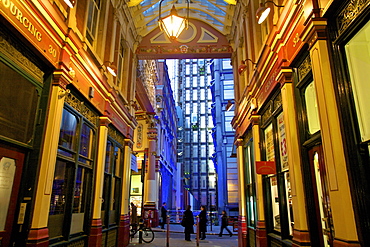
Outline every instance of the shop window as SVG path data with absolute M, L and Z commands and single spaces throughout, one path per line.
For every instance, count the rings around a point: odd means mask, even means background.
M 248 200 L 247 201 L 247 212 L 248 216 L 247 218 L 248 222 L 248 226 L 254 228 L 256 227 L 256 221 L 257 217 L 256 212 L 256 198 L 255 183 L 254 168 L 253 147 L 253 141 L 250 141 L 246 146 L 245 151 L 245 155 L 246 177 L 246 191 Z
M 107 228 L 113 225 L 117 225 L 119 217 L 119 206 L 118 208 L 121 183 L 120 167 L 123 165 L 123 152 L 122 147 L 119 143 L 109 136 L 107 141 L 105 162 L 104 173 L 103 196 L 103 200 L 101 208 L 102 216 L 102 220 L 103 228 Z
M 347 57 L 349 72 L 353 93 L 353 97 L 355 104 L 356 111 L 357 115 L 358 125 L 360 132 L 362 142 L 368 142 L 370 139 L 370 113 L 369 109 L 370 101 L 370 97 L 367 95 L 370 89 L 368 72 L 370 69 L 370 21 L 345 45 L 345 49 Z
M 85 227 L 89 218 L 89 210 L 88 205 L 90 205 L 92 185 L 93 161 L 96 135 L 94 127 L 82 116 L 66 106 L 63 111 L 60 133 L 58 144 L 58 154 L 55 168 L 49 212 L 49 235 L 52 242 L 68 238 L 69 235 L 85 233 Z
M 267 199 L 271 209 L 268 214 L 269 215 L 268 223 L 270 232 L 274 231 L 281 234 L 282 238 L 291 238 L 293 231 L 292 227 L 294 222 L 292 215 L 292 204 L 289 169 L 288 160 L 286 139 L 284 119 L 284 112 L 282 112 L 281 101 L 281 94 L 277 94 L 267 105 L 262 116 L 262 120 L 264 156 L 266 161 L 274 161 L 276 168 L 276 174 L 267 175 L 264 178 L 266 182 L 269 196 Z
M 24 143 L 28 145 L 32 144 L 35 121 L 37 114 L 37 110 L 39 98 L 37 88 L 32 81 L 28 80 L 15 70 L 0 61 L 0 69 L 1 73 L 0 82 L 0 107 L 1 105 L 0 114 L 0 135 Z
M 306 109 L 307 117 L 308 130 L 311 135 L 317 132 L 320 128 L 319 118 L 317 101 L 315 88 L 314 83 L 315 82 L 311 82 L 306 88 L 304 93 Z

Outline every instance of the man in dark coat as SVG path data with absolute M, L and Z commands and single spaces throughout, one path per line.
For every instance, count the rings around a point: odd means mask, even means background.
M 182 224 L 185 228 L 184 233 L 185 231 L 185 240 L 187 241 L 191 241 L 190 236 L 193 232 L 194 234 L 193 224 L 194 226 L 194 221 L 193 212 L 191 211 L 191 207 L 192 206 L 188 205 L 186 211 L 184 212 L 183 219 L 183 224 Z
M 167 215 L 166 202 L 163 202 L 161 209 L 161 217 L 162 219 L 161 228 L 164 229 L 164 226 L 167 220 Z
M 207 224 L 207 215 L 205 206 L 201 206 L 201 211 L 199 215 L 199 232 L 200 232 L 199 237 L 202 241 L 203 240 L 206 238 Z

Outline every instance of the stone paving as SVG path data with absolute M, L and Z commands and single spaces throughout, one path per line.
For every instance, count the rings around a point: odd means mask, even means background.
M 195 238 L 196 234 L 192 234 L 191 241 L 184 241 L 184 229 L 181 225 L 177 224 L 170 224 L 169 239 L 168 246 L 182 247 L 195 246 L 221 247 L 225 246 L 232 247 L 237 247 L 238 245 L 237 232 L 233 232 L 234 235 L 230 238 L 228 234 L 224 229 L 224 235 L 221 237 L 218 236 L 220 228 L 219 226 L 212 226 L 212 231 L 210 226 L 207 227 L 207 234 L 205 240 L 199 240 L 199 244 L 197 244 L 197 240 Z M 155 237 L 152 243 L 144 243 L 139 244 L 137 236 L 131 242 L 128 246 L 131 247 L 135 246 L 150 247 L 166 247 L 167 245 L 166 229 L 154 228 L 153 229 Z M 233 231 L 232 226 L 227 227 L 232 231 Z

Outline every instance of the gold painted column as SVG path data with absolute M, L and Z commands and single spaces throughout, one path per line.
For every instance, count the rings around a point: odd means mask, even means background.
M 247 198 L 246 199 L 245 182 L 245 176 L 246 170 L 245 172 L 244 151 L 243 145 L 245 140 L 241 139 L 237 139 L 236 143 L 235 144 L 237 147 L 237 157 L 238 179 L 239 202 L 239 203 L 238 232 L 238 246 L 241 247 L 246 246 L 247 238 L 247 225 L 246 220 L 247 214 L 246 210 L 247 206 L 246 202 Z
M 118 246 L 121 247 L 129 245 L 130 219 L 130 210 L 129 203 L 130 193 L 131 159 L 132 152 L 133 146 L 133 141 L 130 139 L 125 139 L 124 154 L 123 174 L 122 181 L 122 190 L 121 209 L 119 226 L 118 233 Z
M 100 246 L 102 241 L 102 231 L 101 210 L 103 189 L 104 181 L 104 173 L 106 157 L 106 150 L 108 134 L 108 126 L 111 122 L 110 118 L 102 116 L 104 117 L 100 117 L 100 123 L 98 141 L 97 153 L 97 157 L 95 165 L 95 180 L 93 192 L 93 197 L 94 199 L 92 207 L 92 218 L 89 238 L 88 242 L 89 246 Z
M 283 85 L 281 89 L 282 101 L 284 116 L 285 131 L 286 135 L 287 151 L 289 169 L 293 212 L 294 219 L 293 240 L 292 247 L 303 246 L 308 246 L 310 242 L 310 239 L 307 222 L 307 214 L 305 200 L 305 196 L 302 172 L 301 171 L 301 155 L 299 139 L 299 132 L 297 120 L 297 111 L 295 103 L 294 88 L 292 81 L 293 70 L 289 68 L 281 70 L 277 78 L 278 81 Z
M 324 160 L 326 167 L 331 210 L 333 220 L 335 236 L 334 241 L 334 246 L 359 246 L 353 209 L 353 206 L 349 184 L 343 145 L 343 141 L 338 111 L 338 106 L 336 100 L 328 48 L 328 43 L 326 39 L 326 28 L 327 24 L 325 20 L 317 20 L 313 19 L 309 25 L 306 33 L 305 40 L 310 46 L 310 55 L 318 105 L 324 156 Z
M 51 89 L 50 94 L 49 110 L 46 125 L 44 142 L 43 145 L 40 160 L 40 166 L 37 184 L 37 189 L 35 197 L 35 203 L 33 208 L 31 225 L 27 240 L 27 246 L 49 246 L 48 240 L 49 236 L 48 225 L 49 211 L 54 175 L 60 131 L 60 126 L 61 124 L 65 97 L 68 91 L 66 91 L 66 87 L 69 81 L 63 73 L 54 73 L 54 82 Z
M 256 188 L 256 194 L 257 214 L 256 237 L 256 247 L 262 247 L 267 246 L 267 237 L 265 217 L 264 218 L 265 212 L 264 203 L 263 182 L 262 175 L 258 174 L 255 174 Z M 260 125 L 259 127 L 260 115 L 251 115 L 252 129 L 253 139 L 254 157 L 255 161 L 261 161 L 260 137 Z
M 150 126 L 148 129 L 148 159 L 147 161 L 144 182 L 144 218 L 148 218 L 150 216 L 149 213 L 153 214 L 156 210 L 156 206 L 157 194 L 156 190 L 158 190 L 157 186 L 156 175 L 156 167 L 157 145 L 157 128 Z

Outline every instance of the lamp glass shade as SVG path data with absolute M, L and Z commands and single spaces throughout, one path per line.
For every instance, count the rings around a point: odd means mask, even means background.
M 114 68 L 112 67 L 114 66 L 107 66 L 107 70 L 110 72 L 108 73 L 111 73 L 115 78 L 117 75 Z
M 64 2 L 69 6 L 67 7 L 73 8 L 75 3 L 75 0 L 64 0 Z
M 177 15 L 177 12 L 174 6 L 173 5 L 170 15 L 160 20 L 160 23 L 162 28 L 166 33 L 169 37 L 174 39 L 178 37 L 184 29 L 186 26 L 186 18 L 181 17 Z
M 269 14 L 271 10 L 270 7 L 261 7 L 257 10 L 256 15 L 256 16 L 258 24 L 260 24 L 266 19 Z

